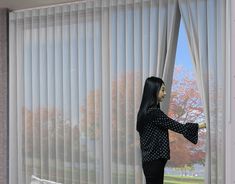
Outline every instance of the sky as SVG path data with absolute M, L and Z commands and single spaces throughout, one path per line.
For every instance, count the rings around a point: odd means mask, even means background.
M 184 25 L 181 20 L 181 22 L 180 25 L 178 41 L 176 55 L 176 59 L 175 64 L 178 65 L 183 65 L 186 70 L 193 70 L 193 67 L 190 52 L 188 45 L 187 37 L 186 32 Z

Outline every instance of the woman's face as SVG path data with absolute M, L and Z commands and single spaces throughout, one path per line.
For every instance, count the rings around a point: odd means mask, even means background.
M 164 88 L 166 88 L 164 84 L 163 83 L 158 94 L 157 100 L 159 101 L 157 102 L 162 102 L 166 94 L 166 89 Z

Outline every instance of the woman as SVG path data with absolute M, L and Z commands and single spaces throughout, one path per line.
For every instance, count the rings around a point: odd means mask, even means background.
M 137 118 L 137 130 L 140 136 L 140 144 L 141 148 L 142 156 L 143 169 L 147 184 L 163 184 L 164 170 L 167 160 L 170 159 L 169 139 L 168 130 L 169 129 L 176 132 L 181 134 L 187 139 L 193 143 L 196 144 L 198 140 L 198 129 L 206 127 L 205 123 L 199 124 L 194 123 L 190 123 L 182 124 L 170 118 L 160 110 L 160 102 L 162 102 L 166 94 L 165 85 L 162 79 L 155 77 L 150 77 L 146 79 L 143 94 L 141 103 Z

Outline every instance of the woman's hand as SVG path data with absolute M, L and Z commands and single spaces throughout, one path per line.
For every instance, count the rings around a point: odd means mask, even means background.
M 206 127 L 206 123 L 204 121 L 203 123 L 199 123 L 199 129 L 207 128 Z

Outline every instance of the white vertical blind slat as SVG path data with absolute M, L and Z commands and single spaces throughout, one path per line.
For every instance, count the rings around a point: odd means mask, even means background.
M 125 183 L 128 183 L 128 174 L 127 170 L 128 158 L 128 151 L 127 147 L 128 143 L 128 132 L 127 117 L 128 119 L 127 112 L 128 111 L 127 104 L 128 106 L 127 97 L 128 92 L 127 89 L 127 75 L 128 77 L 127 66 L 128 62 L 130 62 L 127 57 L 128 52 L 127 49 L 128 49 L 127 46 L 127 5 L 126 3 L 128 2 L 125 2 L 124 7 L 124 19 L 123 23 L 124 29 L 123 28 L 124 32 L 124 76 L 125 74 L 124 81 L 124 95 L 123 99 L 125 104 L 124 107 L 124 121 L 123 121 L 125 125 L 124 124 L 125 130 L 125 150 L 124 154 L 125 158 L 124 163 Z
M 111 175 L 110 162 L 111 158 L 110 156 L 111 152 L 110 147 L 110 138 L 109 140 L 110 134 L 110 115 L 109 111 L 110 107 L 109 108 L 110 90 L 109 92 L 110 87 L 110 83 L 109 78 L 110 80 L 109 69 L 109 52 L 108 54 L 109 43 L 108 34 L 109 36 L 108 21 L 108 11 L 106 7 L 105 7 L 103 9 L 103 2 L 105 6 L 106 6 L 107 1 L 101 1 L 102 6 L 101 11 L 101 32 L 102 30 L 101 37 L 101 45 L 102 51 L 101 49 L 102 57 L 101 59 L 102 63 L 102 70 L 101 68 L 102 76 L 102 127 L 102 153 L 103 173 L 103 183 L 111 183 Z
M 52 28 L 51 29 L 51 41 L 52 47 L 48 46 L 51 50 L 52 58 L 52 65 L 51 65 L 53 72 L 53 77 L 51 81 L 52 83 L 52 93 L 48 97 L 54 99 L 53 110 L 54 111 L 49 126 L 49 132 L 48 137 L 52 137 L 49 146 L 51 164 L 49 166 L 51 172 L 49 177 L 51 181 L 55 181 L 64 182 L 64 177 L 63 173 L 64 167 L 63 166 L 64 158 L 63 159 L 64 152 L 63 145 L 63 140 L 59 141 L 59 136 L 64 137 L 63 130 L 63 124 L 62 122 L 64 118 L 63 113 L 63 87 L 64 83 L 63 78 L 64 74 L 63 69 L 63 55 L 64 57 L 63 49 L 63 39 L 61 39 L 63 33 L 62 26 L 58 26 L 61 30 L 58 31 L 57 26 L 57 20 L 59 23 L 59 25 L 63 25 L 63 14 L 61 11 L 62 7 L 58 8 L 54 7 L 55 8 L 51 8 L 51 14 L 52 18 L 49 24 Z M 62 42 L 57 51 L 57 47 L 59 40 L 62 40 Z M 56 15 L 57 12 L 61 13 L 62 15 L 61 17 Z M 57 53 L 61 54 L 60 59 Z M 59 170 L 62 170 L 60 173 Z
M 137 94 L 137 90 L 135 89 L 139 88 L 137 86 L 138 82 L 136 82 L 136 73 L 138 72 L 137 67 L 135 66 L 137 66 L 135 61 L 136 57 L 136 43 L 135 39 L 136 31 L 135 27 L 136 23 L 135 22 L 136 4 L 133 3 L 133 16 L 132 20 L 133 30 L 133 64 L 133 86 L 134 92 L 133 96 L 134 102 L 133 101 L 134 113 L 134 122 L 136 122 L 137 106 L 136 98 Z M 137 157 L 136 145 L 137 136 L 136 127 L 136 123 L 132 132 L 134 136 L 133 144 L 134 146 L 134 157 L 133 161 L 134 161 L 133 167 L 134 171 L 133 176 L 133 183 L 137 183 L 138 170 L 136 166 L 137 161 L 138 161 Z M 137 72 L 135 72 L 136 70 Z
M 42 127 L 43 121 L 43 115 L 42 108 L 44 107 L 43 104 L 43 97 L 41 84 L 42 74 L 42 65 L 41 60 L 42 62 L 41 49 L 41 35 L 42 35 L 40 30 L 41 24 L 41 15 L 40 17 L 41 12 L 39 9 L 37 13 L 38 17 L 37 19 L 38 23 L 38 55 L 39 59 L 38 60 L 39 74 L 38 78 L 39 82 L 38 81 L 39 89 L 39 101 L 38 112 L 39 120 L 38 118 L 39 126 L 39 142 L 38 146 L 39 148 L 39 152 L 38 161 L 37 161 L 40 166 L 39 170 L 38 171 L 39 175 L 43 175 L 43 161 L 42 163 L 43 157 L 43 140 L 42 142 L 43 133 L 42 135 L 43 129 L 43 125 Z
M 93 39 L 94 59 L 94 93 L 95 97 L 94 102 L 94 114 L 95 121 L 94 130 L 95 138 L 96 140 L 100 140 L 100 135 L 99 133 L 101 125 L 100 116 L 99 117 L 100 111 L 100 95 L 99 84 L 101 80 L 100 79 L 100 75 L 101 73 L 99 69 L 100 64 L 98 63 L 101 61 L 99 53 L 100 53 L 99 50 L 100 46 L 99 45 L 100 41 L 98 40 L 101 37 L 96 35 L 100 35 L 99 27 L 97 26 L 100 21 L 100 15 L 99 10 L 96 6 L 97 0 L 95 3 L 94 1 L 93 14 L 93 33 L 94 41 Z M 97 184 L 102 183 L 101 180 L 99 169 L 98 169 L 100 165 L 100 146 L 100 141 L 95 141 L 95 180 Z
M 109 0 L 108 5 L 108 16 L 109 14 L 108 21 L 108 38 L 109 46 L 108 51 L 109 59 L 108 57 L 109 65 L 109 69 L 108 67 L 109 73 L 109 111 L 110 109 L 109 116 L 109 120 L 110 124 L 109 127 L 110 141 L 109 139 L 110 148 L 109 165 L 111 178 L 110 179 L 110 184 L 114 183 L 113 182 L 112 180 L 113 168 L 112 156 L 113 152 L 112 150 L 113 150 L 112 142 L 113 142 L 112 134 L 113 122 L 112 124 L 113 115 L 112 111 L 113 107 L 112 98 L 113 97 L 112 92 L 113 87 L 112 82 L 113 82 L 112 77 L 113 73 L 112 60 L 113 55 L 112 54 L 112 35 L 112 16 L 113 10 L 111 6 L 111 2 Z
M 119 164 L 122 160 L 121 161 L 122 156 L 121 156 L 123 148 L 123 146 L 121 142 L 121 132 L 123 129 L 123 125 L 121 119 L 120 105 L 121 103 L 121 94 L 120 90 L 121 86 L 121 78 L 119 78 L 119 72 L 120 74 L 122 70 L 121 66 L 122 58 L 123 53 L 121 53 L 121 42 L 123 38 L 119 36 L 123 33 L 121 33 L 121 27 L 120 23 L 122 19 L 121 18 L 121 5 L 119 4 L 119 0 L 118 0 L 117 7 L 117 62 L 117 88 L 116 86 L 117 94 L 117 116 L 117 151 L 116 149 L 117 153 L 117 183 L 119 184 L 123 182 L 123 178 L 118 177 L 122 172 L 121 164 Z
M 74 7 L 70 7 L 69 16 L 70 21 L 69 26 L 70 26 L 70 30 L 69 35 L 70 33 L 69 42 L 69 55 L 71 64 L 70 65 L 70 82 L 69 80 L 70 86 L 70 107 L 71 111 L 69 112 L 70 114 L 70 136 L 70 141 L 71 151 L 70 155 L 71 159 L 70 165 L 71 169 L 70 178 L 72 183 L 73 180 L 75 184 L 76 176 L 77 172 L 75 171 L 76 165 L 76 158 L 75 147 L 74 149 L 76 143 L 75 138 L 76 140 L 75 134 L 73 130 L 75 128 L 77 120 L 76 114 L 77 108 L 75 98 L 76 100 L 77 88 L 77 84 L 75 79 L 77 78 L 76 74 L 77 74 L 76 66 L 77 56 L 76 52 L 77 50 L 77 44 L 73 44 L 73 40 L 77 40 L 76 34 L 76 25 L 71 23 L 76 21 L 77 16 L 75 16 L 74 12 L 76 12 L 76 6 L 72 6 Z

